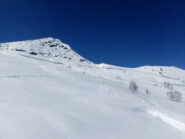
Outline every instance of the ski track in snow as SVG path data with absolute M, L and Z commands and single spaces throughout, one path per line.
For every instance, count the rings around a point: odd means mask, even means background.
M 147 112 L 151 115 L 160 119 L 164 122 L 172 126 L 181 131 L 185 132 L 185 123 L 184 123 L 173 118 L 161 112 L 154 110 L 150 110 Z

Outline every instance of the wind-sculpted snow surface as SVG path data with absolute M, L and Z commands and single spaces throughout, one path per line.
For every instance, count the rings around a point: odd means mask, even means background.
M 148 111 L 148 113 L 156 117 L 161 119 L 161 120 L 174 127 L 184 132 L 185 132 L 185 123 L 181 121 L 176 120 L 174 116 L 174 118 L 169 116 L 168 115 L 158 111 L 153 110 L 149 110 L 151 111 Z M 185 117 L 184 115 L 184 119 L 185 121 Z
M 105 64 L 96 65 L 91 62 L 79 60 L 83 58 L 77 54 L 68 47 L 71 51 L 66 51 L 62 48 L 60 53 L 49 48 L 51 44 L 42 46 L 39 45 L 50 40 L 62 43 L 58 40 L 50 38 L 41 40 L 1 44 L 0 47 L 0 91 L 0 139 L 185 139 L 185 102 L 176 102 L 170 101 L 166 93 L 168 89 L 163 86 L 164 82 L 168 82 L 173 85 L 173 89 L 181 92 L 185 97 L 185 71 L 174 67 L 152 67 L 148 66 L 137 68 L 126 68 L 113 66 Z M 129 89 L 129 85 L 131 81 L 135 81 L 139 89 L 135 93 L 131 93 Z M 69 56 L 76 55 L 74 60 L 66 60 L 63 56 L 64 54 Z M 57 60 L 53 56 L 53 52 L 61 55 Z M 47 54 L 43 55 L 37 54 L 45 50 Z M 51 48 L 58 47 L 58 43 L 54 46 L 53 42 Z M 149 93 L 145 94 L 147 88 Z M 31 51 L 36 53 L 30 54 Z M 50 51 L 52 55 L 48 55 Z

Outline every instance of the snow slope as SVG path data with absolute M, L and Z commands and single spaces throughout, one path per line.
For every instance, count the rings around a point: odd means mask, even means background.
M 180 91 L 185 97 L 185 71 L 175 67 L 154 67 L 148 66 L 136 68 L 126 68 L 103 64 L 95 64 L 87 60 L 76 53 L 67 45 L 53 38 L 47 38 L 38 40 L 0 44 L 0 139 L 125 139 L 185 139 L 185 102 L 171 102 L 166 95 L 167 89 L 162 85 L 166 81 L 173 84 L 174 89 Z M 132 93 L 128 90 L 128 86 L 131 80 L 135 80 L 139 87 L 138 93 Z M 149 95 L 145 94 L 146 88 L 150 91 Z M 50 47 L 54 44 L 56 46 Z

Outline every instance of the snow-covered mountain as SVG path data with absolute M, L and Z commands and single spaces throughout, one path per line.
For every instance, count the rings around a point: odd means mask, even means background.
M 82 65 L 87 66 L 92 64 L 92 63 L 82 57 L 72 50 L 68 45 L 61 42 L 60 40 L 52 38 L 45 38 L 43 39 L 34 40 L 28 41 L 22 41 L 18 42 L 4 43 L 0 44 L 0 52 L 9 53 L 15 53 L 24 56 L 32 57 L 36 58 L 40 58 L 42 60 L 46 60 L 51 61 L 57 63 L 68 65 Z
M 176 67 L 154 66 L 147 66 L 136 68 L 127 68 L 114 66 L 106 64 L 95 64 L 87 60 L 75 52 L 67 45 L 56 39 L 48 38 L 39 40 L 16 42 L 0 44 L 0 139 L 185 139 L 185 102 L 183 98 L 181 102 L 170 101 L 167 91 L 178 91 L 185 97 L 185 71 Z M 129 85 L 131 81 L 135 81 L 139 89 L 132 93 L 129 89 Z

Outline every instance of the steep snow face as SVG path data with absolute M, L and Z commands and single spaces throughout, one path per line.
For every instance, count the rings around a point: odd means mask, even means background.
M 3 53 L 7 53 L 18 54 L 31 57 L 39 58 L 44 60 L 48 60 L 54 62 L 63 64 L 68 65 L 82 65 L 87 66 L 92 64 L 93 63 L 89 61 L 79 55 L 71 49 L 68 45 L 61 42 L 60 40 L 52 38 L 46 38 L 44 39 L 32 40 L 28 41 L 24 41 L 8 43 L 4 43 L 0 44 L 0 52 Z
M 172 84 L 173 90 L 180 91 L 185 97 L 185 71 L 174 67 L 162 67 L 156 66 L 154 67 L 148 66 L 136 68 L 126 68 L 103 64 L 96 65 L 87 61 L 81 63 L 78 59 L 82 58 L 68 47 L 64 49 L 57 45 L 64 45 L 58 40 L 50 38 L 39 40 L 1 44 L 0 63 L 0 139 L 125 139 L 185 139 L 185 103 L 184 99 L 180 102 L 176 102 L 170 101 L 166 93 L 170 90 L 164 87 L 164 82 L 168 82 Z M 129 91 L 129 83 L 133 80 L 137 83 L 138 89 L 134 94 Z M 74 58 L 69 61 L 62 57 L 65 54 Z M 51 44 L 39 45 L 49 41 L 53 42 Z M 53 53 L 60 55 L 57 61 Z M 45 55 L 39 54 L 40 51 L 45 51 Z M 57 46 L 50 47 L 54 42 Z M 30 54 L 32 52 L 38 55 Z M 148 89 L 149 93 L 145 94 Z M 53 48 L 57 48 L 56 52 Z M 70 67 L 65 65 L 72 65 Z

